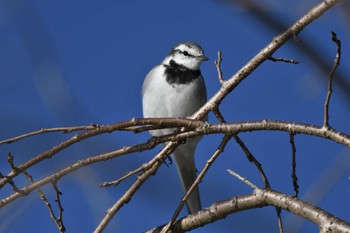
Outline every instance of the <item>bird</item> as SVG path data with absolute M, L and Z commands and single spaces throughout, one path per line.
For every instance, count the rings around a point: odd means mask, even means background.
M 180 117 L 184 118 L 189 117 L 207 102 L 207 96 L 205 82 L 201 73 L 200 68 L 201 63 L 208 60 L 201 46 L 193 42 L 184 42 L 176 45 L 166 56 L 160 64 L 151 69 L 145 78 L 142 87 L 142 98 L 143 116 L 147 118 Z M 184 192 L 187 192 L 197 177 L 197 171 L 195 164 L 194 156 L 197 144 L 201 139 L 200 135 L 195 137 L 186 139 L 180 146 L 178 146 L 172 154 L 172 157 L 175 162 Z M 197 185 L 189 197 L 186 204 L 188 212 L 192 215 L 201 209 L 199 190 Z M 160 136 L 175 133 L 179 129 L 172 128 L 170 129 L 151 130 L 150 133 L 154 136 Z M 206 121 L 208 116 L 204 116 L 202 120 Z

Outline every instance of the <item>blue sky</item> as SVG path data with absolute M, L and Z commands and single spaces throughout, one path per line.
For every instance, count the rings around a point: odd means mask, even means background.
M 223 53 L 222 71 L 226 80 L 278 34 L 250 11 L 225 1 L 99 1 L 77 1 L 5 0 L 0 2 L 0 104 L 1 108 L 0 140 L 43 128 L 63 126 L 87 125 L 91 123 L 108 124 L 142 116 L 141 101 L 141 88 L 144 77 L 151 68 L 160 62 L 174 45 L 183 41 L 195 41 L 201 45 L 210 61 L 203 64 L 201 70 L 206 82 L 209 98 L 220 88 L 214 63 L 218 49 Z M 321 58 L 310 59 L 303 52 L 305 44 L 310 44 L 330 66 L 335 56 L 335 46 L 330 39 L 330 31 L 336 31 L 343 44 L 343 57 L 338 72 L 348 79 L 350 71 L 350 37 L 344 7 L 337 6 L 300 33 L 301 43 L 289 42 L 276 52 L 275 56 L 299 60 L 300 64 L 296 65 L 266 61 L 222 102 L 221 110 L 228 122 L 268 119 L 302 122 L 319 125 L 323 123 L 323 106 L 327 87 L 326 76 L 316 64 Z M 150 160 L 161 147 L 154 150 L 122 157 L 85 168 L 62 179 L 58 185 L 63 194 L 62 201 L 64 208 L 63 218 L 68 232 L 91 232 L 95 228 L 107 209 L 121 196 L 135 179 L 130 179 L 115 188 L 101 189 L 97 185 L 114 179 Z M 348 149 L 329 141 L 298 134 L 295 138 L 297 149 L 298 172 L 301 198 L 315 204 L 339 217 L 350 220 L 349 213 L 345 207 L 349 205 L 349 186 L 350 154 Z M 130 203 L 123 207 L 107 228 L 106 232 L 139 232 L 169 221 L 182 193 L 175 165 L 161 167 L 156 175 L 150 178 L 136 194 Z M 230 168 L 249 178 L 257 185 L 263 185 L 254 167 L 248 163 L 239 147 L 231 141 L 225 151 L 210 170 L 200 187 L 203 207 L 207 207 L 213 202 L 252 192 L 249 188 L 226 173 L 226 169 Z M 293 189 L 290 174 L 291 151 L 288 134 L 280 132 L 256 132 L 241 134 L 242 138 L 263 166 L 274 189 L 293 194 Z M 122 133 L 118 132 L 84 141 L 62 152 L 54 158 L 28 170 L 36 180 L 82 158 L 145 141 L 150 137 L 148 133 L 140 134 Z M 2 223 L 1 232 L 56 232 L 56 227 L 50 218 L 46 207 L 34 193 L 3 208 L 0 212 Z M 251 232 L 262 229 L 266 232 L 277 232 L 277 224 L 273 208 L 265 208 L 236 214 L 194 232 Z M 38 136 L 9 145 L 0 145 L 0 171 L 6 175 L 10 168 L 6 162 L 8 150 L 14 155 L 16 164 L 20 164 L 71 136 L 57 133 Z M 288 26 L 310 9 L 317 1 L 271 1 L 264 2 L 264 11 L 277 22 Z M 330 110 L 330 125 L 350 135 L 349 95 L 342 86 L 335 84 Z M 196 160 L 198 169 L 202 168 L 221 140 L 221 135 L 206 136 L 198 145 Z M 296 224 L 287 211 L 282 213 L 286 228 Z M 44 186 L 43 190 L 54 204 L 54 192 L 50 186 Z M 311 224 L 302 225 L 300 232 L 308 232 L 317 229 Z M 9 186 L 0 191 L 1 199 L 13 191 Z M 15 182 L 19 185 L 27 184 L 25 178 L 18 178 Z M 211 114 L 208 121 L 217 122 Z

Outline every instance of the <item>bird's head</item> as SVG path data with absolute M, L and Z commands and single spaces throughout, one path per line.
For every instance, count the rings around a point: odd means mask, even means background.
M 174 47 L 164 60 L 162 64 L 169 64 L 171 60 L 178 64 L 186 67 L 192 70 L 198 70 L 200 65 L 202 61 L 204 61 L 208 60 L 208 58 L 204 56 L 204 54 L 203 50 L 198 44 L 191 42 L 184 42 L 186 43 L 181 43 Z

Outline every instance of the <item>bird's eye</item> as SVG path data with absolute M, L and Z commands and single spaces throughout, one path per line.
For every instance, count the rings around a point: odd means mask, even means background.
M 189 56 L 189 53 L 186 51 L 184 51 L 182 52 L 184 56 Z

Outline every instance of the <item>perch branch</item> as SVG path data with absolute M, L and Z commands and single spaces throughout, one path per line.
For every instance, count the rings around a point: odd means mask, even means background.
M 333 129 L 325 129 L 324 127 L 320 127 L 307 124 L 296 123 L 283 121 L 264 120 L 260 121 L 233 123 L 207 125 L 200 121 L 195 121 L 187 119 L 181 119 L 163 118 L 160 123 L 158 118 L 158 123 L 162 125 L 166 123 L 171 127 L 175 127 L 181 124 L 192 124 L 197 125 L 198 128 L 193 128 L 194 131 L 181 133 L 176 135 L 168 135 L 157 138 L 157 140 L 151 140 L 148 142 L 131 146 L 125 146 L 117 150 L 80 160 L 34 183 L 24 187 L 11 195 L 0 200 L 0 208 L 19 198 L 44 185 L 60 178 L 82 167 L 95 163 L 108 160 L 119 156 L 151 149 L 161 143 L 168 141 L 180 141 L 190 137 L 207 134 L 220 134 L 218 133 L 233 135 L 244 132 L 249 132 L 266 130 L 283 131 L 289 133 L 313 135 L 321 138 L 328 139 L 341 144 L 350 148 L 350 136 Z M 158 161 L 160 157 L 156 157 L 151 161 L 153 165 L 148 168 L 153 168 L 154 161 Z M 151 118 L 145 120 L 151 122 Z M 157 121 L 152 121 L 155 125 Z M 173 125 L 169 125 L 172 121 Z M 137 121 L 139 119 L 133 119 Z
M 202 124 L 202 122 L 185 119 L 182 120 L 169 118 L 164 125 L 164 119 L 157 118 L 149 119 L 151 118 L 145 119 L 136 118 L 131 120 L 109 125 L 104 126 L 100 126 L 89 131 L 78 134 L 61 143 L 46 151 L 38 155 L 26 162 L 18 166 L 17 169 L 11 171 L 8 175 L 4 176 L 0 181 L 0 189 L 7 183 L 12 181 L 11 180 L 23 171 L 35 165 L 43 160 L 51 158 L 59 152 L 68 147 L 76 143 L 100 134 L 109 133 L 115 131 L 124 129 L 129 127 L 141 125 L 152 125 L 156 124 L 161 127 L 174 127 L 175 122 L 181 123 L 175 127 L 183 127 L 191 129 L 198 127 L 198 124 Z

